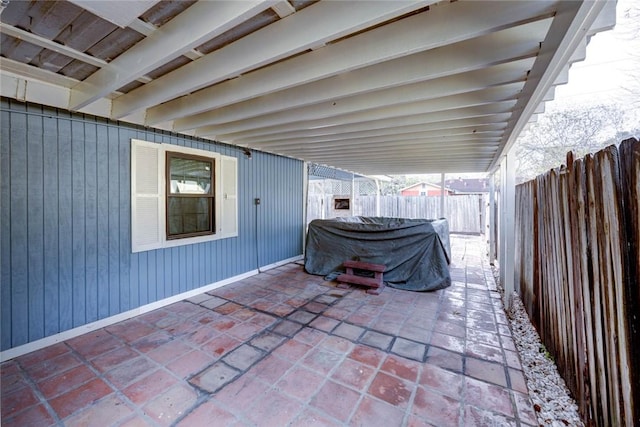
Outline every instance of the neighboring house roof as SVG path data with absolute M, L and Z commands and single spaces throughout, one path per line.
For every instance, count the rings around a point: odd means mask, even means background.
M 441 186 L 439 185 L 434 184 L 426 182 L 419 182 L 406 187 L 399 190 L 399 192 L 404 192 L 402 191 L 417 189 L 415 190 L 420 190 L 428 187 L 429 188 L 433 190 L 441 190 Z M 449 190 L 447 189 L 445 188 L 445 190 Z
M 447 188 L 457 193 L 489 193 L 489 182 L 487 178 L 470 179 L 468 178 L 458 178 L 456 179 L 445 180 L 445 184 Z

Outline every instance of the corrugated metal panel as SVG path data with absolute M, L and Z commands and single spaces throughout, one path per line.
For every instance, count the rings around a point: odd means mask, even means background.
M 302 253 L 301 234 L 303 230 L 303 162 L 254 151 L 252 158 L 246 158 L 239 149 L 134 126 L 117 126 L 114 122 L 2 99 L 1 186 L 2 350 L 29 342 L 255 269 Z M 130 236 L 130 138 L 217 151 L 225 155 L 238 157 L 238 177 L 239 237 L 209 242 L 132 254 Z M 257 196 L 263 201 L 258 207 L 253 202 Z

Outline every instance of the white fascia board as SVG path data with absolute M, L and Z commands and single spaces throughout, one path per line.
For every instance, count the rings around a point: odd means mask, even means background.
M 324 119 L 299 123 L 290 123 L 286 125 L 272 126 L 242 132 L 227 134 L 221 134 L 216 136 L 218 140 L 233 142 L 251 137 L 263 137 L 269 135 L 276 139 L 280 134 L 285 135 L 319 132 L 332 132 L 336 133 L 349 132 L 355 132 L 374 129 L 381 129 L 387 127 L 397 127 L 422 123 L 433 123 L 467 118 L 482 117 L 497 114 L 511 114 L 511 109 L 517 104 L 515 100 L 499 101 L 489 104 L 451 110 L 431 112 L 420 111 L 409 114 L 388 118 L 380 117 L 369 120 L 365 119 L 343 124 L 335 123 L 333 119 Z
M 163 76 L 114 100 L 113 118 L 120 118 L 138 109 L 150 107 L 204 87 L 244 73 L 303 51 L 322 42 L 328 42 L 427 5 L 428 1 L 404 1 L 384 2 L 374 1 L 364 4 L 360 2 L 336 2 L 331 1 L 317 3 L 240 39 L 193 62 Z
M 544 20 L 447 46 L 388 61 L 304 85 L 270 94 L 211 111 L 176 120 L 174 130 L 178 131 L 250 118 L 269 113 L 298 108 L 329 101 L 333 103 L 337 100 L 360 94 L 368 94 L 374 91 L 380 96 L 384 96 L 382 90 L 387 89 L 395 90 L 398 86 L 428 81 L 421 84 L 434 93 L 457 93 L 492 85 L 500 82 L 526 78 L 539 48 L 539 43 L 535 37 L 518 42 L 516 36 L 524 31 L 530 34 L 539 33 L 542 38 L 548 29 L 549 20 Z M 414 94 L 421 90 L 405 88 Z M 490 68 L 493 64 L 504 64 Z M 471 71 L 468 75 L 460 73 Z
M 616 14 L 617 0 L 610 0 L 606 1 L 602 9 L 599 13 L 597 17 L 592 24 L 588 32 L 588 35 L 593 35 L 600 32 L 610 30 L 615 26 L 616 22 Z
M 355 36 L 312 52 L 266 67 L 262 69 L 150 108 L 147 113 L 147 124 L 188 116 L 268 94 L 277 91 L 308 83 L 367 66 L 481 36 L 500 29 L 508 28 L 524 20 L 535 20 L 550 16 L 555 9 L 555 2 L 537 1 L 500 2 L 501 12 L 496 14 L 493 3 L 461 1 L 435 7 L 430 10 Z M 294 18 L 303 13 L 306 9 L 297 13 Z
M 510 113 L 499 114 L 430 123 L 425 123 L 419 120 L 415 120 L 410 124 L 394 126 L 390 120 L 385 127 L 381 128 L 342 132 L 323 132 L 314 134 L 310 133 L 294 136 L 280 133 L 276 138 L 268 136 L 234 140 L 235 144 L 247 145 L 256 147 L 279 143 L 286 144 L 294 144 L 298 141 L 307 142 L 314 142 L 333 141 L 337 139 L 346 140 L 365 138 L 387 135 L 396 135 L 415 132 L 437 132 L 456 131 L 456 129 L 474 128 L 488 130 L 502 130 L 506 127 L 506 123 L 510 116 Z
M 570 64 L 567 64 L 562 70 L 556 79 L 554 83 L 554 85 L 563 85 L 568 83 L 569 78 L 569 74 Z
M 107 65 L 90 76 L 73 89 L 69 106 L 71 110 L 79 109 L 155 69 L 208 40 L 230 29 L 254 15 L 269 7 L 269 2 L 255 1 L 224 2 L 202 1 L 198 2 L 158 29 L 112 61 Z
M 498 168 L 502 159 L 511 149 L 520 133 L 557 78 L 572 56 L 588 34 L 590 29 L 607 2 L 606 0 L 575 2 L 560 1 L 558 10 L 547 36 L 542 44 L 542 48 L 537 60 L 532 69 L 527 83 L 515 109 L 516 115 L 505 135 L 501 148 L 496 154 L 488 170 L 492 172 Z
M 217 135 L 263 127 L 288 124 L 286 123 L 308 121 L 331 118 L 335 124 L 342 124 L 357 121 L 379 119 L 407 114 L 467 107 L 467 106 L 480 105 L 502 100 L 515 99 L 524 86 L 525 82 L 516 82 L 500 86 L 439 98 L 409 102 L 396 98 L 395 101 L 402 101 L 390 106 L 391 99 L 386 100 L 378 100 L 377 104 L 367 103 L 365 96 L 360 96 L 350 102 L 344 100 L 333 105 L 320 104 L 316 106 L 301 108 L 292 113 L 288 111 L 269 114 L 250 119 L 200 128 L 195 131 L 197 135 Z

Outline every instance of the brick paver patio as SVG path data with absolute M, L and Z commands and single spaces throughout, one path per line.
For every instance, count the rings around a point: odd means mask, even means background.
M 169 425 L 192 426 L 444 426 L 537 425 L 521 367 L 480 238 L 452 236 L 452 287 L 436 292 L 418 293 L 387 288 L 378 296 L 366 294 L 363 288 L 340 289 L 321 277 L 308 275 L 299 264 L 291 263 L 199 296 L 2 363 L 2 426 L 165 426 Z

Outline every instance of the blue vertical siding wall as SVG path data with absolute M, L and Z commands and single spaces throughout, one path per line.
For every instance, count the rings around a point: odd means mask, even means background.
M 255 151 L 249 160 L 238 148 L 141 127 L 117 123 L 103 119 L 2 99 L 0 163 L 1 267 L 1 349 L 5 350 L 181 293 L 302 254 L 303 212 L 303 162 Z M 130 142 L 132 138 L 209 150 L 238 158 L 238 237 L 197 244 L 137 253 L 131 253 Z M 262 199 L 260 206 L 253 203 L 256 198 Z

